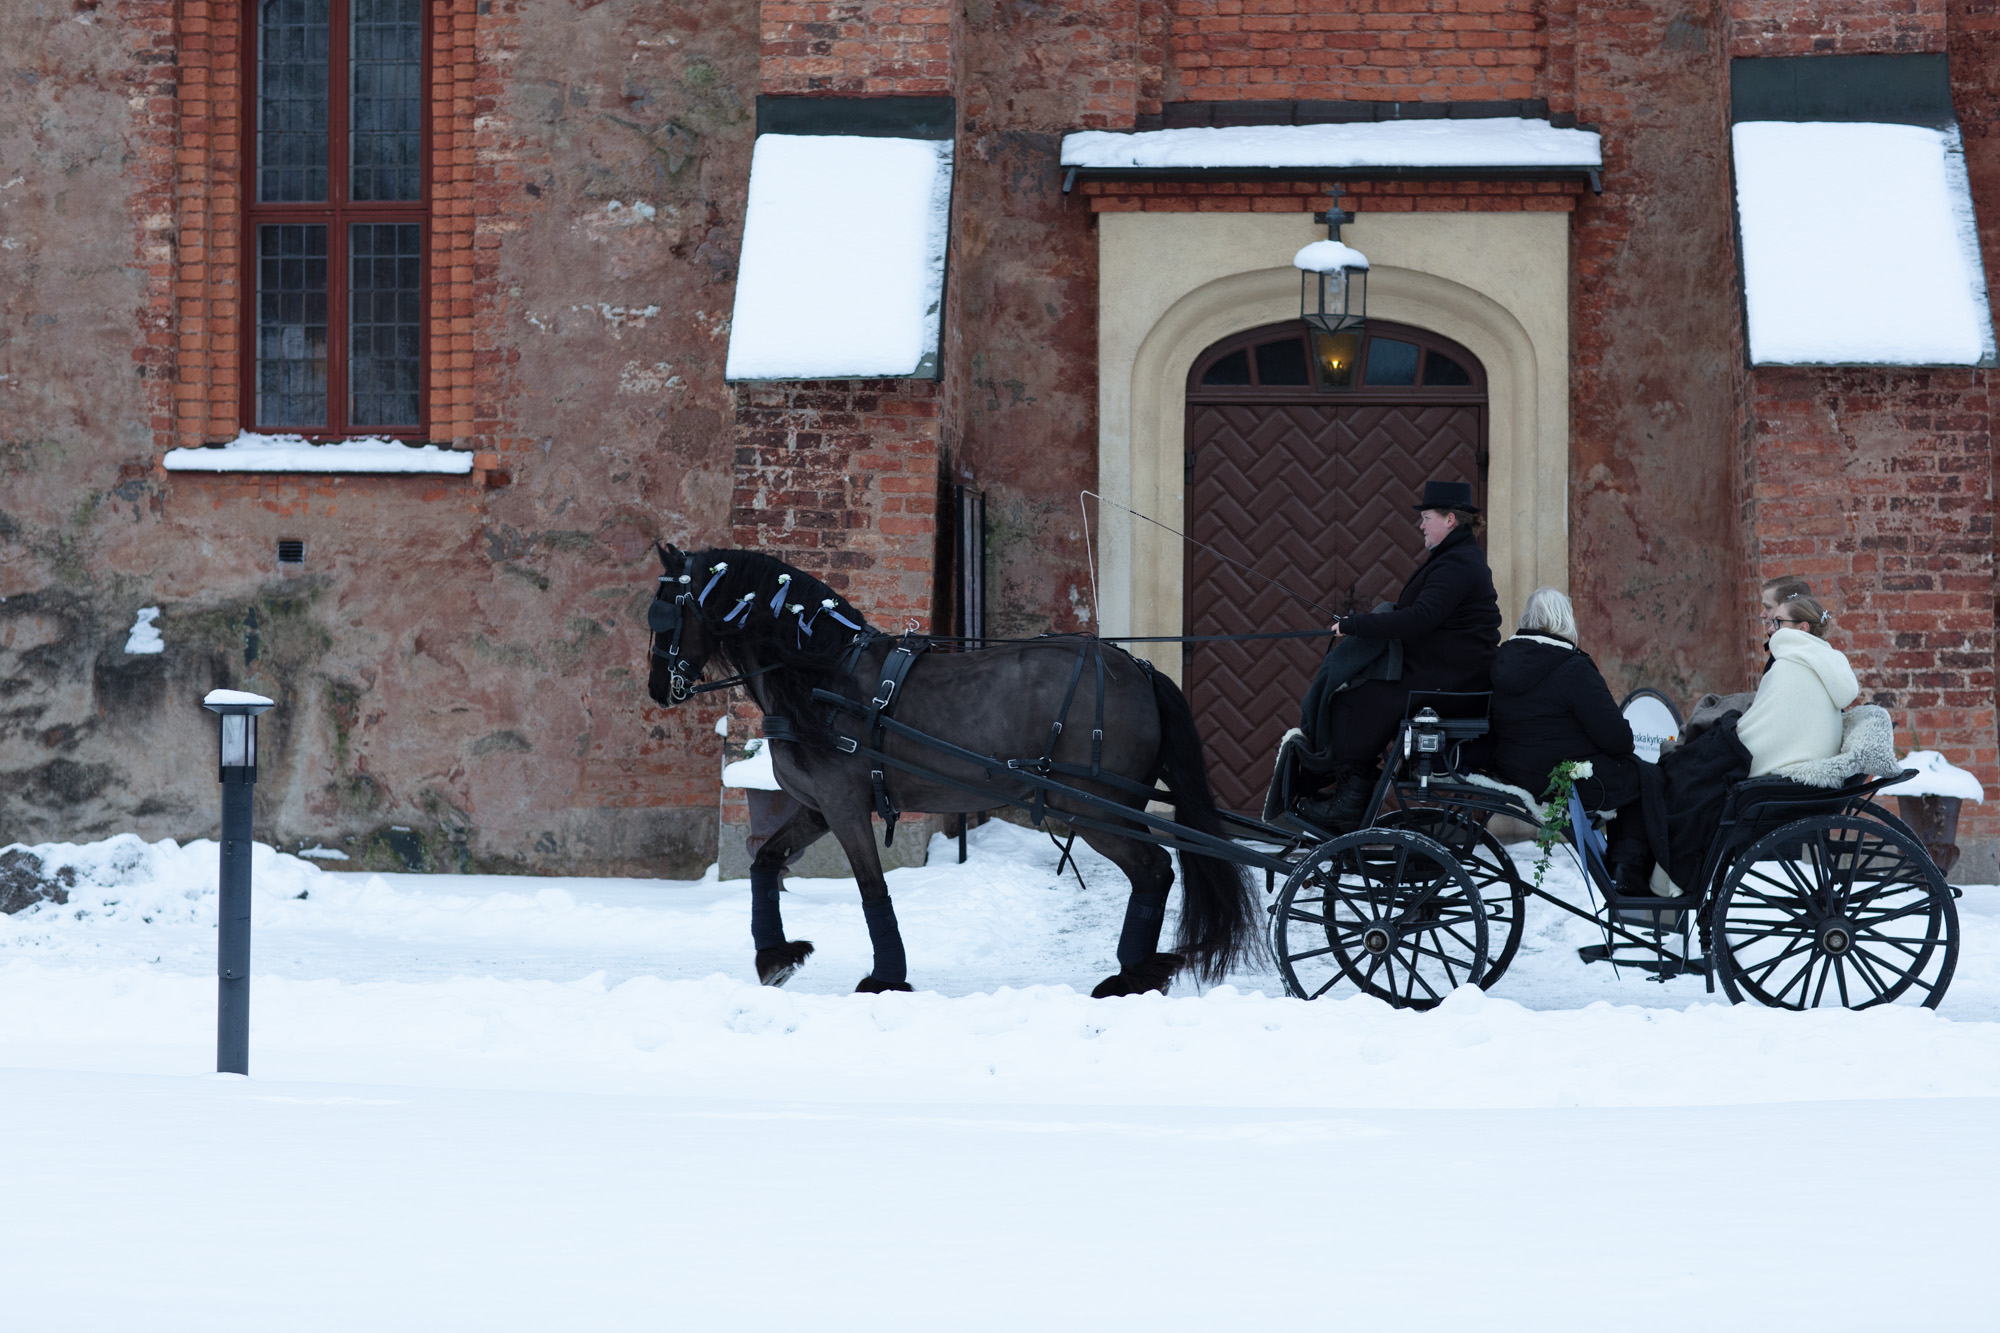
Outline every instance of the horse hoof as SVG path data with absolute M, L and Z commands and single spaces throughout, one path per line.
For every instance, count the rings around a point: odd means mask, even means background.
M 794 975 L 815 949 L 811 941 L 788 941 L 784 944 L 757 950 L 755 961 L 760 983 L 767 986 L 781 987 Z
M 855 993 L 874 994 L 893 991 L 898 992 L 913 992 L 913 987 L 905 981 L 884 981 L 870 975 L 862 979 L 857 985 Z
M 1091 993 L 1093 998 L 1108 998 L 1156 991 L 1162 994 L 1168 993 L 1173 977 L 1186 961 L 1181 955 L 1172 953 L 1157 953 L 1145 962 L 1133 967 L 1124 969 L 1099 983 Z

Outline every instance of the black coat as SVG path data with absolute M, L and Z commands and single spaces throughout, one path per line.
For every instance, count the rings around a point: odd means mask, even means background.
M 1394 610 L 1349 616 L 1342 620 L 1342 633 L 1366 638 L 1403 640 L 1404 647 L 1403 685 L 1414 690 L 1482 691 L 1488 688 L 1488 671 L 1499 641 L 1500 613 L 1489 565 L 1469 528 L 1457 528 L 1438 544 L 1399 594 Z
M 1597 789 L 1589 794 L 1610 808 L 1624 806 L 1639 795 L 1633 734 L 1590 655 L 1553 639 L 1516 636 L 1500 646 L 1491 668 L 1492 697 L 1491 712 L 1495 767 L 1503 780 L 1541 795 L 1555 766 L 1567 760 L 1591 760 Z

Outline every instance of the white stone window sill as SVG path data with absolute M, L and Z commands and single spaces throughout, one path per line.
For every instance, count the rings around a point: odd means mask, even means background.
M 172 449 L 165 454 L 162 465 L 167 471 L 237 473 L 337 473 L 467 475 L 475 469 L 475 453 L 442 448 L 434 444 L 413 445 L 383 437 L 364 437 L 315 444 L 297 435 L 263 435 L 244 431 L 234 440 L 220 446 Z

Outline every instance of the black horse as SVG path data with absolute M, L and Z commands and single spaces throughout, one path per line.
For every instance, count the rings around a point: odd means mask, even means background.
M 1036 798 L 1034 789 L 889 732 L 880 738 L 881 752 L 966 785 L 959 786 L 894 768 L 852 750 L 874 744 L 865 718 L 814 696 L 817 689 L 863 704 L 881 694 L 885 663 L 902 641 L 876 633 L 847 601 L 814 577 L 759 551 L 713 549 L 691 554 L 662 546 L 663 575 L 648 617 L 653 634 L 649 694 L 665 707 L 690 697 L 712 657 L 734 672 L 763 713 L 778 782 L 803 808 L 752 858 L 752 931 L 760 980 L 781 985 L 813 950 L 810 942 L 785 939 L 779 907 L 783 868 L 795 853 L 831 830 L 857 877 L 875 961 L 857 991 L 909 990 L 905 956 L 870 819 L 879 808 L 967 814 Z M 1148 787 L 1162 777 L 1174 795 L 1176 821 L 1205 833 L 1224 834 L 1208 783 L 1204 755 L 1185 697 L 1173 682 L 1139 659 L 1088 636 L 1063 635 L 963 652 L 922 653 L 894 693 L 894 721 L 982 755 L 1078 767 Z M 1121 868 L 1133 885 L 1116 954 L 1121 970 L 1095 987 L 1097 997 L 1163 990 L 1184 965 L 1213 980 L 1241 961 L 1255 936 L 1254 894 L 1240 866 L 1186 852 L 1177 953 L 1162 953 L 1158 945 L 1174 869 L 1167 852 L 1156 844 L 1109 832 L 1078 829 L 1085 841 Z M 1129 787 L 1066 775 L 1061 781 L 1133 809 L 1147 803 Z M 1058 793 L 1043 795 L 1049 815 L 1086 814 L 1089 808 Z

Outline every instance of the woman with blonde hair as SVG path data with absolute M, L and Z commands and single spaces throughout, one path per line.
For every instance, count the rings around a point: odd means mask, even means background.
M 1751 757 L 1749 776 L 1756 777 L 1800 761 L 1828 758 L 1840 752 L 1843 735 L 1842 712 L 1859 697 L 1859 683 L 1846 657 L 1826 640 L 1834 618 L 1818 600 L 1800 592 L 1780 602 L 1768 645 L 1772 660 L 1756 692 L 1755 701 L 1737 723 L 1736 734 Z

